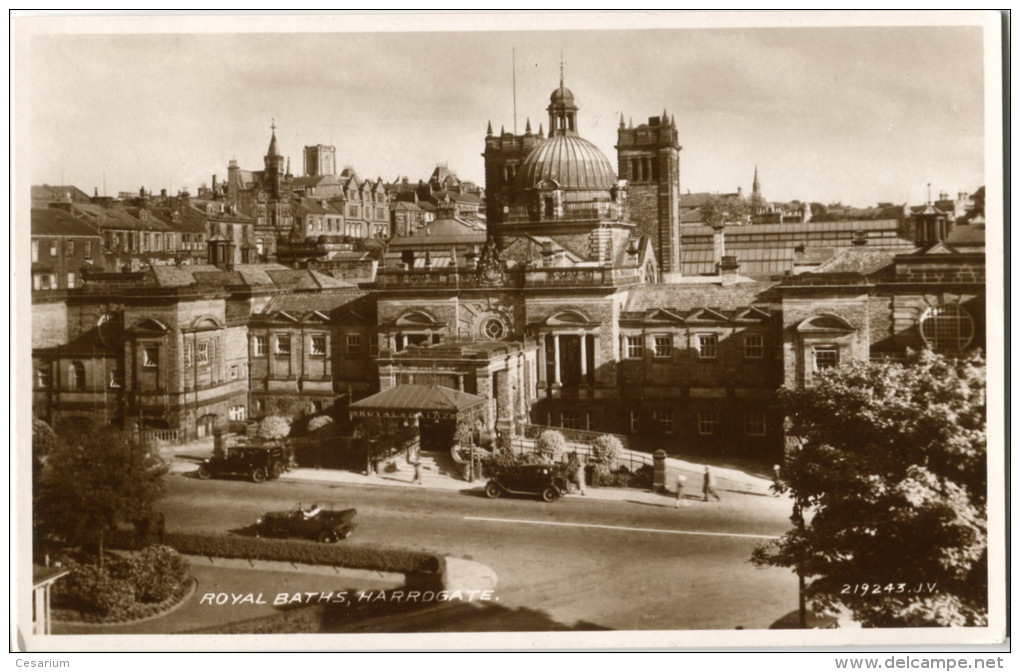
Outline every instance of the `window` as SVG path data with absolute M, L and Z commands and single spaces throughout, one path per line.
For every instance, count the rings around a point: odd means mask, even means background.
M 49 253 L 51 257 L 58 257 L 58 245 L 56 240 L 50 240 L 50 251 Z
M 197 344 L 197 364 L 202 366 L 210 364 L 209 341 L 202 341 Z
M 325 335 L 318 334 L 311 336 L 311 356 L 325 356 L 326 352 L 326 339 Z
M 974 332 L 974 326 L 972 318 L 964 308 L 951 304 L 947 304 L 932 308 L 924 315 L 921 321 L 921 335 L 932 349 L 942 352 L 952 352 L 962 350 L 971 342 Z
M 236 365 L 231 365 L 230 372 L 230 379 L 234 380 L 238 379 L 239 375 L 239 366 L 235 364 Z
M 561 426 L 566 429 L 584 429 L 582 422 L 582 417 L 580 411 L 566 410 L 562 412 L 561 421 Z
M 744 427 L 744 431 L 747 436 L 766 436 L 765 413 L 755 412 L 745 414 Z
M 814 370 L 819 371 L 838 366 L 839 362 L 839 352 L 837 346 L 816 346 L 814 349 Z
M 91 258 L 91 241 L 84 241 L 84 256 L 86 259 Z
M 76 287 L 76 272 L 67 272 L 67 286 L 70 290 Z
M 626 358 L 642 358 L 644 355 L 644 336 L 627 336 L 625 341 L 626 345 Z
M 68 374 L 68 380 L 69 388 L 73 390 L 85 390 L 85 368 L 83 362 L 73 362 L 69 365 Z
M 122 373 L 118 370 L 112 370 L 109 372 L 108 387 L 114 389 L 122 387 Z
M 266 340 L 264 336 L 258 335 L 252 335 L 252 344 L 253 356 L 260 357 L 265 356 L 265 352 Z
M 31 245 L 31 261 L 34 263 L 39 261 L 39 240 L 32 240 Z
M 184 366 L 189 369 L 193 364 L 193 347 L 192 343 L 186 343 L 184 347 Z
M 47 369 L 36 369 L 35 386 L 38 388 L 50 388 L 50 371 Z
M 263 399 L 259 398 L 254 398 L 252 401 L 254 408 L 256 412 L 261 412 L 265 410 L 265 404 Z
M 75 244 L 73 240 L 69 240 L 65 242 L 66 248 L 66 255 L 69 257 L 73 256 L 75 251 Z
M 748 334 L 744 336 L 744 357 L 750 359 L 761 359 L 764 355 L 764 340 L 763 336 L 755 334 Z
M 158 367 L 158 348 L 155 346 L 144 346 L 142 349 L 142 365 L 146 368 L 153 368 Z
M 289 356 L 291 353 L 291 337 L 288 335 L 278 335 L 276 338 L 276 343 L 275 354 L 281 356 Z
M 718 336 L 715 334 L 702 334 L 698 336 L 698 346 L 699 358 L 704 359 L 713 359 L 717 357 Z
M 698 411 L 698 433 L 701 435 L 715 435 L 719 422 L 719 415 L 718 411 Z
M 673 421 L 671 412 L 668 410 L 657 410 L 652 412 L 652 420 L 657 426 L 658 430 L 666 434 L 673 434 Z
M 369 352 L 370 356 L 374 358 L 378 357 L 379 351 L 379 340 L 377 335 L 371 335 L 369 339 Z
M 358 215 L 358 209 L 356 205 L 352 205 L 348 206 L 348 216 L 351 217 L 357 217 Z
M 361 355 L 361 334 L 349 334 L 346 339 L 347 358 L 355 358 Z
M 149 248 L 149 233 L 143 233 L 141 237 L 141 251 L 147 251 Z
M 506 328 L 501 320 L 494 318 L 490 318 L 483 323 L 482 328 L 482 332 L 485 337 L 491 340 L 501 340 L 506 334 Z
M 639 411 L 635 410 L 631 410 L 629 413 L 629 419 L 630 429 L 631 433 L 638 433 L 640 430 L 640 415 Z
M 667 335 L 657 335 L 653 336 L 654 348 L 654 357 L 659 358 L 667 358 L 671 356 L 672 350 L 672 340 L 670 335 L 666 334 Z
M 236 405 L 229 408 L 228 413 L 228 417 L 230 421 L 244 421 L 246 418 L 246 407 L 243 405 Z

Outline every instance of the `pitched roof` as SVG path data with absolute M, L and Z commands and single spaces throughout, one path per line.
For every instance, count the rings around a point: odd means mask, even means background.
M 896 256 L 905 252 L 902 248 L 888 248 L 866 246 L 842 249 L 834 256 L 820 265 L 811 272 L 822 273 L 859 273 L 863 275 L 870 275 L 892 265 Z
M 293 315 L 302 316 L 316 311 L 327 315 L 335 311 L 353 306 L 363 297 L 367 296 L 367 292 L 348 285 L 348 288 L 312 293 L 289 293 L 275 296 L 260 313 L 267 315 L 279 312 L 286 312 Z
M 715 282 L 691 282 L 689 278 L 685 282 L 656 285 L 648 285 L 631 289 L 625 309 L 629 312 L 644 312 L 651 309 L 664 309 L 680 315 L 685 315 L 704 308 L 731 311 L 757 304 L 765 303 L 769 300 L 764 294 L 777 283 L 769 282 L 748 282 L 731 285 L 720 285 L 720 278 L 707 278 L 698 280 L 714 280 Z
M 49 208 L 31 208 L 31 231 L 33 236 L 100 236 L 99 231 L 82 221 L 61 210 Z
M 406 384 L 393 387 L 351 404 L 349 408 L 363 411 L 374 410 L 397 412 L 434 411 L 451 413 L 466 409 L 484 402 L 484 397 L 437 385 Z

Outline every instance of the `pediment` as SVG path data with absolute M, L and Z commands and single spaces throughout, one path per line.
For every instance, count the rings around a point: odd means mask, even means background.
M 825 314 L 811 317 L 801 322 L 797 327 L 797 331 L 803 333 L 840 333 L 844 334 L 856 331 L 856 328 L 846 320 L 838 316 Z

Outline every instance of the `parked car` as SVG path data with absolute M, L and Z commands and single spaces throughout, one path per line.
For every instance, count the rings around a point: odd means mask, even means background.
M 275 479 L 287 470 L 287 459 L 284 449 L 279 446 L 237 446 L 228 448 L 225 457 L 214 456 L 203 461 L 198 470 L 199 478 L 206 480 L 216 476 L 246 476 L 256 483 L 261 483 L 269 479 Z
M 296 508 L 285 511 L 266 512 L 256 522 L 256 533 L 261 536 L 287 538 L 291 537 L 313 539 L 323 543 L 334 543 L 347 538 L 357 526 L 353 521 L 357 513 L 356 509 L 339 507 L 332 503 L 315 503 L 306 507 L 299 503 Z
M 485 494 L 490 498 L 497 498 L 504 494 L 539 495 L 545 502 L 552 502 L 568 492 L 568 487 L 567 479 L 560 474 L 557 465 L 545 463 L 537 463 L 518 466 L 498 474 L 489 480 L 485 488 Z

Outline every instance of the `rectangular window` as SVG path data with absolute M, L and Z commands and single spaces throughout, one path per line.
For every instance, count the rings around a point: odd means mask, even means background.
M 698 346 L 699 358 L 704 359 L 713 359 L 717 357 L 718 336 L 715 334 L 702 334 L 698 336 Z
M 91 241 L 84 241 L 84 256 L 86 259 L 91 258 Z
M 162 247 L 162 236 L 158 234 L 154 234 L 153 239 L 154 247 L 154 251 L 161 251 Z
M 719 422 L 719 415 L 718 411 L 698 411 L 698 433 L 701 435 L 715 435 Z
M 635 410 L 630 410 L 629 415 L 629 419 L 630 429 L 631 433 L 638 433 L 640 430 L 640 415 L 639 411 Z
M 122 376 L 120 370 L 111 370 L 109 373 L 108 388 L 114 389 L 122 387 Z
M 56 240 L 51 240 L 50 245 L 50 257 L 58 257 L 58 245 Z
M 76 287 L 76 272 L 67 272 L 67 286 L 70 290 Z
M 563 411 L 561 418 L 561 427 L 568 429 L 583 429 L 581 413 L 578 411 Z
M 260 357 L 265 355 L 266 340 L 264 336 L 258 335 L 254 335 L 252 338 L 252 344 L 253 356 Z
M 765 413 L 755 412 L 745 414 L 744 429 L 746 436 L 766 436 Z
M 35 383 L 37 388 L 49 388 L 50 384 L 50 371 L 47 369 L 38 369 L 36 372 Z
M 232 365 L 230 369 L 230 379 L 234 380 L 238 379 L 239 375 L 239 365 Z
M 39 261 L 39 240 L 33 240 L 31 244 L 31 261 L 34 263 Z
M 838 366 L 839 362 L 839 354 L 837 346 L 816 346 L 814 349 L 814 370 L 819 371 Z
M 357 206 L 353 205 L 349 205 L 351 206 L 348 206 L 348 216 L 351 217 L 357 217 L 358 211 Z
M 209 341 L 203 341 L 198 343 L 197 354 L 197 364 L 201 366 L 208 365 L 210 361 L 209 346 Z
M 361 356 L 361 334 L 349 334 L 346 338 L 346 349 L 348 358 L 356 358 Z
M 231 421 L 244 421 L 246 418 L 246 407 L 242 405 L 238 405 L 236 406 L 232 406 L 228 411 L 228 416 Z
M 652 412 L 652 419 L 660 432 L 667 434 L 673 434 L 673 421 L 671 412 L 668 410 L 658 410 Z
M 659 358 L 667 358 L 671 356 L 672 352 L 672 341 L 671 336 L 667 334 L 668 335 L 657 335 L 653 336 L 654 344 L 654 357 Z
M 325 356 L 326 352 L 326 339 L 325 335 L 311 335 L 311 355 L 316 356 Z
M 744 357 L 750 359 L 761 359 L 764 355 L 764 339 L 762 335 L 754 334 L 748 334 L 744 336 Z
M 626 358 L 642 358 L 644 355 L 644 336 L 626 336 Z
M 143 367 L 148 368 L 154 368 L 158 367 L 158 361 L 159 355 L 157 346 L 143 346 Z
M 141 251 L 144 252 L 149 249 L 149 233 L 143 233 L 141 237 Z
M 369 338 L 369 353 L 372 358 L 378 357 L 379 351 L 379 341 L 378 336 L 372 334 Z
M 276 343 L 275 354 L 281 356 L 289 356 L 291 353 L 291 337 L 288 335 L 278 335 L 276 338 Z
M 66 240 L 66 255 L 69 257 L 73 256 L 75 251 L 75 243 L 71 240 Z
M 193 364 L 193 343 L 186 343 L 184 347 L 184 366 L 189 369 Z

